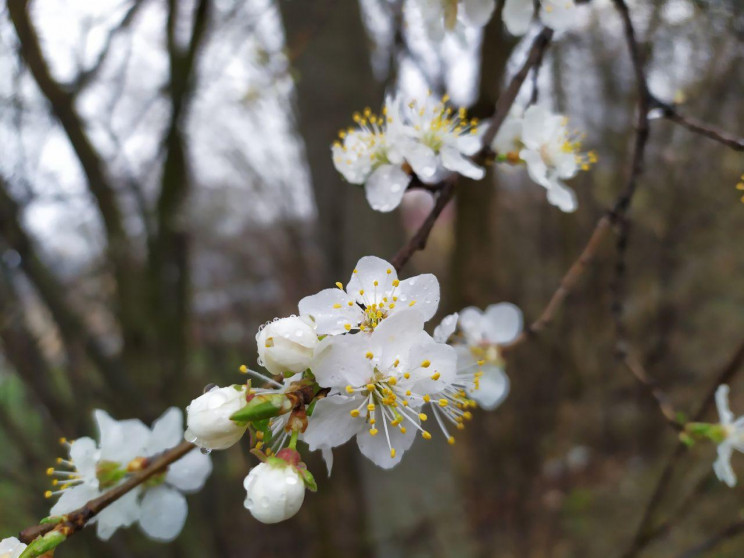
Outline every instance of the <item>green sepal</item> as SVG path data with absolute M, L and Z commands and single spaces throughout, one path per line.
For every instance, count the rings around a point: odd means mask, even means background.
M 127 474 L 126 470 L 121 468 L 120 463 L 109 461 L 102 461 L 98 463 L 96 470 L 96 476 L 99 483 L 99 487 L 103 489 L 112 487 L 119 483 Z
M 307 417 L 311 417 L 313 413 L 318 400 L 316 399 L 315 398 L 307 408 L 306 411 Z
M 62 522 L 66 520 L 66 516 L 49 516 L 47 517 L 42 519 L 39 523 L 40 525 L 49 524 L 57 524 Z
M 315 480 L 311 472 L 304 468 L 297 468 L 295 469 L 301 477 L 305 485 L 306 489 L 312 492 L 316 492 L 318 488 Z
M 254 396 L 243 408 L 233 414 L 230 419 L 239 424 L 245 424 L 270 418 L 289 412 L 292 408 L 292 403 L 288 397 L 282 393 L 273 393 L 269 394 L 263 394 Z
M 695 443 L 695 442 L 694 438 L 682 431 L 679 435 L 679 441 L 683 444 L 688 447 L 692 447 Z
M 695 422 L 691 422 L 686 424 L 683 432 L 695 439 L 708 439 L 717 444 L 719 444 L 725 440 L 728 436 L 727 432 L 724 426 L 720 424 L 715 424 Z
M 67 536 L 59 530 L 53 530 L 40 537 L 39 537 L 32 541 L 20 555 L 19 558 L 36 558 L 55 549 L 60 544 L 66 540 Z

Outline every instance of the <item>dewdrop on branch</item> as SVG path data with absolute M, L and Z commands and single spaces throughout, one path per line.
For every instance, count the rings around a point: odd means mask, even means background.
M 304 500 L 306 487 L 314 492 L 316 488 L 314 479 L 301 461 L 300 455 L 295 449 L 285 448 L 278 453 L 276 457 L 266 457 L 264 462 L 253 468 L 244 480 L 244 487 L 246 491 L 246 497 L 244 504 L 254 518 L 263 523 L 269 524 L 281 522 L 294 516 L 300 509 Z
M 246 431 L 246 425 L 239 424 L 230 419 L 231 415 L 243 408 L 246 404 L 246 386 L 229 386 L 227 387 L 215 387 L 194 400 L 186 409 L 187 413 L 187 427 L 184 438 L 188 441 L 202 448 L 210 450 L 221 450 L 230 447 L 239 441 Z

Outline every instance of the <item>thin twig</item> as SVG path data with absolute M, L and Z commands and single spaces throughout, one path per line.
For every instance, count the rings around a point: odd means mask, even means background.
M 61 531 L 67 537 L 79 531 L 94 517 L 104 509 L 132 490 L 163 470 L 169 465 L 176 461 L 195 448 L 194 444 L 184 441 L 177 446 L 149 460 L 148 464 L 141 470 L 133 475 L 121 484 L 90 501 L 80 508 L 69 513 L 64 516 L 64 521 L 57 523 L 45 523 L 27 528 L 20 532 L 18 539 L 27 544 L 53 530 Z
M 552 39 L 553 31 L 548 28 L 543 28 L 533 41 L 528 56 L 520 70 L 514 76 L 505 90 L 499 97 L 496 103 L 494 115 L 482 137 L 483 149 L 472 158 L 482 164 L 490 152 L 490 145 L 507 116 L 524 82 L 528 76 L 531 68 L 541 61 L 545 50 Z M 392 259 L 393 266 L 399 271 L 408 262 L 415 252 L 423 250 L 436 220 L 454 196 L 456 182 L 456 178 L 452 178 L 435 185 L 428 186 L 421 184 L 418 180 L 414 180 L 410 188 L 421 188 L 433 192 L 436 196 L 435 204 L 431 211 L 417 231 Z
M 739 520 L 732 523 L 705 541 L 697 545 L 678 555 L 678 558 L 692 558 L 699 556 L 705 552 L 714 548 L 721 543 L 738 535 L 744 532 L 744 520 Z
M 744 138 L 735 136 L 691 117 L 682 115 L 673 104 L 666 103 L 653 96 L 653 105 L 661 110 L 663 117 L 678 124 L 694 133 L 704 136 L 720 143 L 736 151 L 744 151 Z
M 648 394 L 653 398 L 662 414 L 671 427 L 677 431 L 681 431 L 685 425 L 677 419 L 677 415 L 666 393 L 659 389 L 656 383 L 647 373 L 641 362 L 632 354 L 627 351 L 623 359 L 623 363 L 643 387 Z

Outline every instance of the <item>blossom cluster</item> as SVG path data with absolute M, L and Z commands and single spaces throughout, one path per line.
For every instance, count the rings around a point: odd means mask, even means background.
M 453 432 L 464 428 L 476 406 L 494 410 L 508 394 L 509 382 L 504 372 L 500 347 L 514 340 L 522 330 L 522 314 L 508 302 L 490 306 L 484 312 L 472 307 L 446 317 L 429 335 L 424 326 L 437 313 L 440 297 L 439 283 L 431 273 L 400 280 L 392 264 L 371 255 L 360 259 L 346 284 L 341 283 L 300 300 L 297 315 L 275 320 L 264 325 L 257 334 L 258 361 L 272 377 L 242 367 L 252 378 L 244 385 L 215 387 L 192 402 L 188 408 L 186 439 L 206 449 L 226 449 L 249 431 L 254 454 L 264 461 L 245 477 L 246 507 L 260 521 L 271 523 L 293 516 L 303 503 L 305 487 L 315 490 L 315 481 L 301 461 L 296 448 L 299 440 L 312 451 L 320 450 L 331 473 L 333 449 L 354 438 L 362 455 L 386 470 L 397 465 L 418 436 L 429 441 L 435 428 L 453 445 Z M 253 386 L 254 379 L 262 380 L 262 386 Z
M 47 498 L 58 497 L 50 512 L 50 516 L 63 516 L 81 507 L 104 492 L 120 484 L 130 475 L 145 467 L 148 459 L 178 444 L 184 435 L 182 410 L 174 407 L 169 409 L 149 427 L 136 419 L 117 421 L 102 410 L 95 410 L 94 416 L 99 432 L 99 442 L 87 437 L 79 438 L 73 441 L 61 440 L 69 456 L 58 459 L 56 467 L 50 467 L 46 472 L 52 479 L 53 489 L 46 492 Z M 126 494 L 98 513 L 89 523 L 96 524 L 98 538 L 108 540 L 119 527 L 128 527 L 137 522 L 147 537 L 164 542 L 171 541 L 182 531 L 188 512 L 187 502 L 183 494 L 198 491 L 211 473 L 212 465 L 209 456 L 196 449 L 170 465 L 166 471 Z

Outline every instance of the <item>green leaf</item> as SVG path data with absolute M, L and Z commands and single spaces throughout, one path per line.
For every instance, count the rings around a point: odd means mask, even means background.
M 317 484 L 312 474 L 309 470 L 305 469 L 296 469 L 302 478 L 306 488 L 312 492 L 317 492 Z

